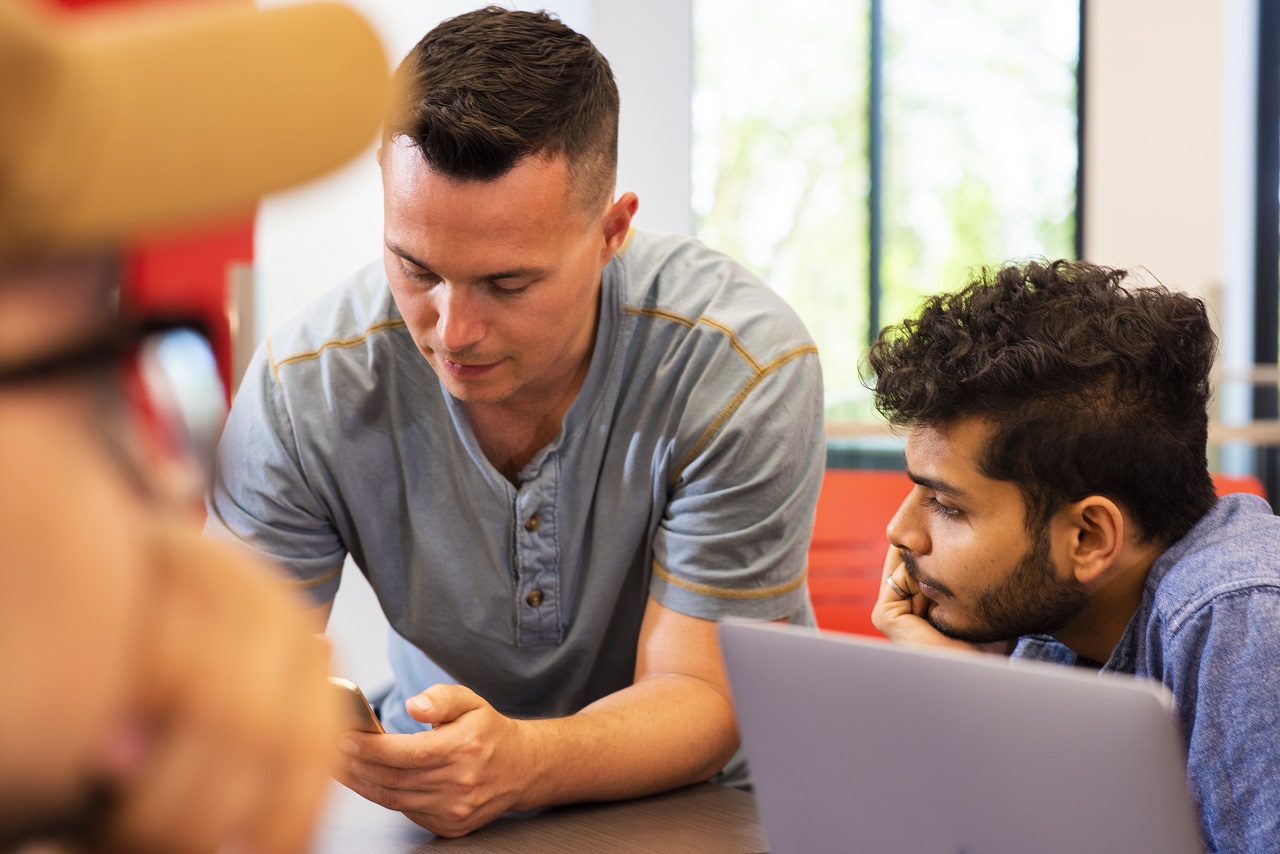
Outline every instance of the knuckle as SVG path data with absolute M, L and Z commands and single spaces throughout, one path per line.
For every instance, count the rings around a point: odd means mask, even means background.
M 468 802 L 456 801 L 445 809 L 444 816 L 449 826 L 465 833 L 474 812 L 473 807 Z
M 465 826 L 461 826 L 449 824 L 441 824 L 430 828 L 432 832 L 441 837 L 448 838 L 457 838 L 466 835 L 471 828 Z
M 459 773 L 457 779 L 458 785 L 470 791 L 475 791 L 478 786 L 482 783 L 482 776 L 476 768 L 467 768 Z
M 404 792 L 396 789 L 378 787 L 378 798 L 370 798 L 384 807 L 389 809 L 403 812 L 410 808 L 409 799 Z
M 384 767 L 379 770 L 382 778 L 382 785 L 395 789 L 407 789 L 412 788 L 411 772 L 405 769 L 388 767 Z

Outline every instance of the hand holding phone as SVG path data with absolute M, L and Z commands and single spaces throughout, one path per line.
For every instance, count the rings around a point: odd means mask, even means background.
M 347 679 L 330 676 L 329 681 L 336 691 L 342 695 L 342 706 L 345 726 L 350 729 L 368 733 L 385 734 L 385 731 L 364 694 L 357 684 Z

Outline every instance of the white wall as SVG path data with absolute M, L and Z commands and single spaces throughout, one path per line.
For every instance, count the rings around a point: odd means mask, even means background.
M 1223 168 L 1223 1 L 1211 0 L 1171 4 L 1166 0 L 1092 0 L 1088 5 L 1085 162 L 1086 172 L 1085 250 L 1089 259 L 1114 266 L 1144 265 L 1159 277 L 1199 290 L 1218 283 L 1222 273 L 1221 195 Z
M 1252 353 L 1253 196 L 1258 0 L 1088 0 L 1087 23 L 1084 250 L 1087 259 L 1110 266 L 1146 268 L 1159 282 L 1203 296 L 1215 312 L 1222 339 L 1220 367 L 1231 370 L 1249 365 Z M 1248 420 L 1248 386 L 1220 385 L 1217 399 L 1222 420 L 1232 423 Z M 1245 448 L 1225 448 L 1221 467 L 1240 470 L 1247 464 Z

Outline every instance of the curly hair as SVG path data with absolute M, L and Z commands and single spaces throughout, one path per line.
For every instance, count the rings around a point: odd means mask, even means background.
M 863 372 L 863 382 L 872 387 L 877 408 L 896 425 L 942 426 L 975 415 L 996 425 L 978 464 L 986 477 L 1016 483 L 1028 501 L 1028 525 L 1042 526 L 1059 508 L 1092 494 L 1106 495 L 1130 510 L 1140 527 L 1143 541 L 1167 545 L 1184 535 L 1216 502 L 1206 456 L 1210 371 L 1218 344 L 1201 300 L 1159 286 L 1126 288 L 1127 271 L 1060 260 L 984 269 L 962 291 L 928 298 L 918 317 L 884 328 L 871 348 Z
M 587 210 L 607 202 L 616 178 L 619 96 L 610 65 L 590 41 L 545 12 L 514 11 L 490 6 L 443 21 L 423 37 L 401 62 L 393 77 L 394 94 L 384 139 L 404 136 L 413 141 L 432 169 L 456 179 L 490 181 L 505 174 L 521 159 L 529 155 L 566 156 L 573 195 Z

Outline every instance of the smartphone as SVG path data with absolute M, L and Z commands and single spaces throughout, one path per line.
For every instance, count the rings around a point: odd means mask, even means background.
M 369 733 L 385 734 L 385 731 L 367 699 L 358 685 L 350 680 L 338 677 L 329 677 L 329 682 L 342 696 L 342 706 L 345 717 L 345 724 L 348 728 Z

